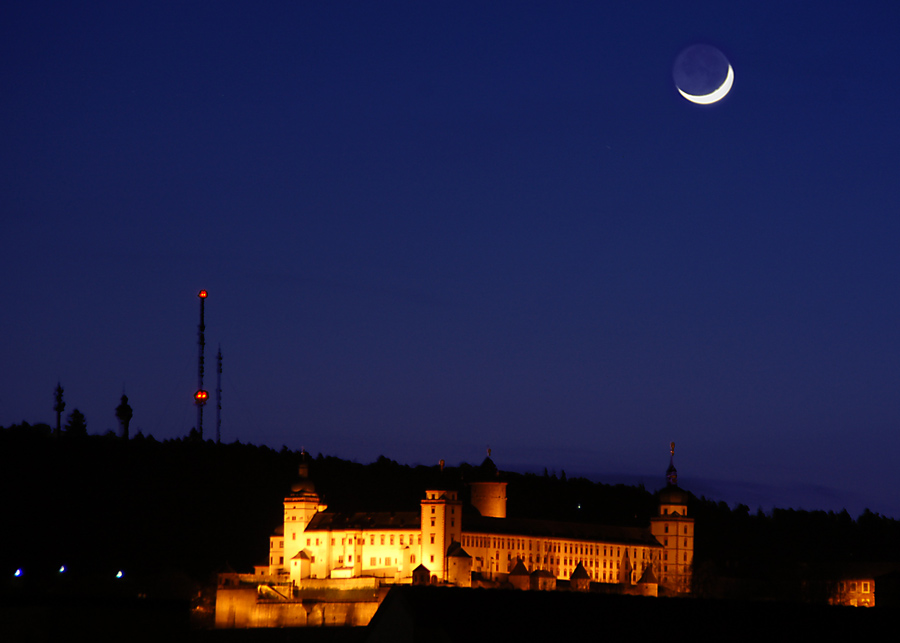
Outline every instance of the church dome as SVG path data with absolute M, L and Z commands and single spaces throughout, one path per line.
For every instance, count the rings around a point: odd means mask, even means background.
M 315 493 L 315 485 L 311 480 L 307 479 L 300 479 L 295 482 L 291 485 L 291 490 L 293 494 L 302 494 L 306 493 L 313 494 Z
M 659 503 L 663 504 L 687 505 L 689 494 L 677 486 L 671 484 L 662 490 L 659 495 Z
M 309 467 L 311 459 L 304 449 L 300 455 L 300 462 L 298 468 L 298 478 L 291 486 L 292 495 L 316 494 L 313 481 L 309 479 Z

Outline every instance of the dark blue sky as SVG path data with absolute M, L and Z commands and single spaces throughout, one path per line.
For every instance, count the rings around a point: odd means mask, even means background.
M 405 463 L 480 461 L 488 443 L 500 468 L 553 469 L 660 487 L 672 439 L 683 486 L 731 502 L 900 514 L 896 475 L 900 445 L 900 221 L 900 86 L 900 9 L 890 4 L 712 2 L 460 3 L 91 3 L 6 2 L 0 10 L 0 224 L 5 270 L 0 285 L 0 423 L 53 421 L 53 388 L 61 380 L 69 407 L 84 411 L 92 433 L 112 429 L 123 384 L 135 410 L 132 428 L 164 439 L 185 435 L 195 423 L 197 291 L 207 288 L 207 390 L 215 389 L 212 361 L 219 342 L 225 355 L 223 439 L 307 449 L 366 462 L 382 454 Z M 680 98 L 672 81 L 672 63 L 682 48 L 700 41 L 720 47 L 735 68 L 735 86 L 723 102 L 702 108 Z

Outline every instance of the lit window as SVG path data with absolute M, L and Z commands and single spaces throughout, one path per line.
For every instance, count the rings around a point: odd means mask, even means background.
M 415 555 L 411 555 L 410 559 L 410 563 L 413 564 L 415 564 L 416 560 L 416 556 Z
M 399 544 L 402 545 L 404 544 L 404 535 L 401 534 L 399 537 Z
M 385 544 L 385 535 L 382 534 L 380 538 L 380 544 L 383 545 Z
M 376 536 L 372 535 L 370 537 L 370 545 L 374 545 L 375 541 L 375 537 Z
M 375 557 L 371 557 L 370 562 L 370 566 L 374 567 L 375 565 L 376 567 L 376 559 Z
M 394 535 L 391 535 L 390 538 L 390 545 L 394 545 Z

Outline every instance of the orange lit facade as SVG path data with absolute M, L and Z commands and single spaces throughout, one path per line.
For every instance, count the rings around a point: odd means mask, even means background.
M 346 513 L 327 512 L 307 477 L 305 466 L 301 466 L 300 479 L 284 502 L 284 523 L 270 538 L 268 566 L 257 571 L 299 587 L 327 580 L 377 578 L 380 584 L 411 583 L 416 569 L 426 569 L 429 582 L 470 586 L 472 577 L 488 582 L 504 582 L 520 561 L 529 573 L 539 572 L 567 581 L 580 565 L 593 582 L 626 586 L 649 582 L 675 592 L 690 592 L 694 521 L 687 517 L 686 493 L 672 485 L 661 493 L 660 515 L 652 520 L 649 529 L 574 524 L 506 517 L 506 482 L 493 481 L 471 484 L 471 503 L 477 511 L 463 514 L 463 506 L 456 490 L 426 489 L 418 512 Z
M 840 605 L 862 607 L 875 607 L 875 581 L 874 577 L 859 577 L 857 578 L 846 578 L 835 583 L 835 590 L 829 602 L 835 605 Z
M 660 515 L 651 520 L 651 533 L 662 546 L 661 557 L 658 568 L 659 583 L 681 593 L 689 592 L 691 587 L 694 544 L 694 519 L 687 517 L 687 493 L 675 486 L 671 485 L 660 493 Z

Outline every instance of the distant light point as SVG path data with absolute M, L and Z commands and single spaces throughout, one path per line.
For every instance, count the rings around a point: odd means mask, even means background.
M 21 577 L 23 574 L 21 567 L 14 572 L 14 576 L 17 577 Z
M 121 570 L 117 572 L 116 577 L 118 579 L 119 579 L 123 578 L 124 574 Z
M 202 299 L 203 299 L 207 298 L 208 294 L 206 290 L 202 290 L 198 293 L 198 297 Z

